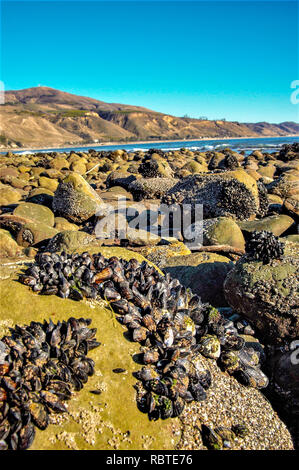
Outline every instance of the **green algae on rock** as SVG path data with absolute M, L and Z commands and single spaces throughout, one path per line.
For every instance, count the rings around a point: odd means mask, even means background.
M 17 243 L 12 236 L 9 231 L 1 229 L 0 230 L 0 257 L 13 257 L 17 256 L 22 253 L 22 249 Z
M 13 214 L 22 217 L 30 219 L 35 222 L 44 224 L 50 227 L 54 227 L 54 215 L 52 211 L 47 207 L 40 204 L 37 204 L 26 202 L 19 204 L 13 212 Z
M 224 283 L 224 291 L 226 299 L 229 305 L 251 322 L 264 339 L 269 342 L 276 344 L 284 340 L 299 337 L 299 306 L 298 283 L 299 257 L 298 245 L 293 243 L 287 243 L 284 257 L 280 260 L 273 260 L 268 264 L 264 264 L 260 261 L 252 261 L 246 256 L 242 257 L 228 274 Z

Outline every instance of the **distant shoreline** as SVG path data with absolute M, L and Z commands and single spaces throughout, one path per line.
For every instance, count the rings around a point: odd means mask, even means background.
M 55 151 L 55 149 L 70 149 L 79 147 L 86 148 L 100 147 L 111 146 L 119 146 L 145 144 L 168 143 L 183 142 L 202 141 L 225 140 L 244 140 L 253 139 L 280 138 L 295 137 L 299 137 L 299 134 L 292 135 L 274 136 L 273 135 L 254 137 L 256 136 L 236 137 L 214 137 L 185 139 L 169 140 L 158 140 L 142 141 L 122 142 L 124 141 L 116 142 L 104 142 L 96 143 L 94 142 L 87 144 L 59 145 L 51 147 L 31 147 L 9 148 L 0 148 L 0 152 L 9 152 L 32 151 L 33 153 L 37 151 Z

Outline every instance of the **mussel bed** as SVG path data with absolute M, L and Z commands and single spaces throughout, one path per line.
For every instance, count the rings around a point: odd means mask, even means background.
M 210 373 L 203 365 L 202 356 L 215 360 L 222 369 L 233 375 L 244 385 L 262 388 L 268 386 L 268 380 L 260 367 L 260 353 L 247 346 L 232 321 L 227 319 L 214 307 L 201 301 L 200 297 L 192 293 L 191 289 L 184 287 L 178 280 L 160 272 L 146 261 L 139 263 L 135 258 L 128 261 L 114 257 L 107 259 L 100 253 L 91 255 L 87 252 L 80 254 L 62 253 L 40 253 L 35 257 L 35 262 L 24 274 L 20 275 L 20 281 L 42 295 L 56 294 L 61 297 L 76 300 L 101 298 L 105 300 L 116 315 L 119 322 L 127 327 L 132 339 L 141 345 L 140 359 L 143 366 L 136 374 L 137 407 L 153 420 L 179 416 L 188 402 L 205 400 L 212 381 Z
M 49 416 L 51 412 L 61 413 L 67 411 L 64 401 L 70 399 L 73 391 L 80 391 L 90 376 L 94 374 L 95 365 L 93 360 L 87 356 L 89 350 L 98 347 L 100 343 L 95 339 L 96 329 L 88 328 L 92 320 L 82 318 L 76 319 L 72 317 L 65 321 L 55 324 L 51 321 L 42 323 L 32 321 L 30 325 L 16 326 L 10 329 L 11 336 L 4 336 L 0 341 L 0 450 L 24 450 L 30 447 L 35 439 L 35 426 L 41 430 L 46 429 L 49 423 Z

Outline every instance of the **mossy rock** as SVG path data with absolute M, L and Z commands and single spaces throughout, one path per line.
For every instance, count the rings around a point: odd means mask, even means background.
M 38 223 L 42 223 L 52 227 L 54 226 L 54 215 L 52 211 L 48 207 L 38 204 L 31 203 L 25 202 L 18 205 L 17 207 L 13 212 L 14 215 L 30 219 Z
M 28 222 L 23 225 L 20 229 L 17 236 L 17 240 L 18 244 L 24 247 L 32 246 L 40 243 L 41 242 L 45 242 L 51 238 L 59 232 L 54 228 L 42 223 L 32 221 L 34 222 Z
M 0 229 L 0 257 L 14 257 L 19 255 L 23 252 L 21 248 L 17 243 L 12 236 L 9 231 L 2 229 Z
M 50 163 L 50 167 L 55 169 L 57 170 L 68 169 L 69 167 L 69 163 L 67 159 L 62 157 L 57 157 L 53 159 L 52 159 Z
M 0 168 L 0 179 L 3 179 L 1 178 L 9 176 L 13 177 L 17 177 L 19 176 L 19 172 L 18 169 L 10 167 L 4 167 Z
M 161 238 L 157 235 L 155 234 L 142 229 L 135 229 L 128 227 L 126 233 L 126 238 L 129 242 L 131 244 L 134 246 L 154 246 L 158 244 L 160 242 Z
M 140 369 L 140 365 L 133 361 L 132 356 L 139 352 L 139 345 L 127 340 L 126 329 L 115 320 L 115 315 L 104 302 L 78 302 L 53 296 L 41 296 L 33 293 L 31 289 L 17 282 L 18 272 L 14 271 L 10 279 L 0 281 L 1 299 L 0 337 L 8 333 L 8 327 L 27 324 L 33 321 L 51 320 L 54 322 L 66 320 L 70 317 L 92 318 L 91 328 L 97 328 L 97 338 L 101 343 L 100 347 L 90 352 L 89 356 L 95 361 L 95 375 L 91 377 L 80 392 L 74 392 L 71 400 L 67 402 L 68 413 L 56 415 L 52 414 L 51 423 L 45 431 L 36 430 L 36 435 L 31 450 L 52 450 L 83 449 L 114 450 L 174 449 L 179 437 L 172 431 L 178 431 L 179 421 L 175 419 L 164 421 L 150 422 L 147 415 L 140 412 L 136 405 L 134 385 L 136 381 L 132 374 Z M 126 369 L 125 374 L 116 374 L 111 371 L 120 367 Z M 122 256 L 131 259 L 131 253 L 123 249 Z M 102 392 L 100 396 L 89 393 L 94 389 Z
M 235 248 L 241 250 L 245 250 L 245 242 L 244 237 L 241 230 L 238 225 L 233 219 L 225 217 L 220 217 L 216 219 L 208 219 L 204 222 L 211 222 L 211 224 L 207 224 L 207 228 L 204 232 L 204 245 L 228 245 Z
M 57 189 L 58 185 L 58 181 L 55 179 L 49 178 L 44 176 L 40 176 L 39 179 L 39 186 L 43 188 L 48 189 L 53 192 Z
M 22 197 L 19 191 L 7 185 L 1 185 L 0 188 L 0 206 L 3 205 L 7 205 L 14 204 L 20 201 L 21 197 Z
M 52 252 L 61 251 L 65 250 L 66 252 L 71 253 L 75 252 L 79 248 L 83 246 L 88 247 L 86 246 L 92 245 L 96 241 L 95 237 L 85 232 L 79 231 L 69 230 L 65 230 L 56 234 L 49 242 L 47 246 L 47 250 Z
M 190 255 L 191 253 L 190 249 L 182 242 L 178 241 L 174 241 L 168 245 L 149 246 L 145 247 L 138 248 L 138 253 L 142 254 L 147 260 L 149 260 L 158 266 L 162 268 L 166 265 L 168 260 L 174 258 L 172 257 Z
M 79 227 L 75 224 L 73 224 L 66 220 L 65 218 L 61 217 L 55 217 L 54 224 L 54 226 L 59 232 L 68 230 L 75 231 L 79 230 Z
M 18 178 L 9 176 L 5 178 L 5 182 L 10 184 L 13 188 L 19 189 L 23 189 L 24 187 L 28 185 L 28 180 L 27 180 L 24 178 Z
M 202 164 L 198 162 L 193 160 L 194 161 L 187 162 L 182 168 L 182 170 L 186 170 L 193 174 L 204 172 L 208 172 L 208 168 L 206 164 Z
M 284 215 L 276 215 L 263 218 L 263 219 L 251 221 L 245 221 L 237 222 L 242 231 L 247 232 L 260 231 L 264 230 L 272 232 L 275 236 L 279 236 L 285 232 L 289 228 L 294 224 L 294 220 L 289 216 L 282 214 Z
M 276 172 L 276 168 L 273 164 L 269 164 L 267 165 L 260 165 L 258 171 L 262 177 L 266 177 L 271 179 L 273 180 L 275 172 Z
M 84 163 L 81 161 L 76 161 L 78 162 L 73 162 L 70 167 L 71 170 L 81 175 L 85 174 L 87 170 L 85 163 Z
M 223 289 L 223 283 L 229 271 L 233 268 L 234 264 L 227 257 L 213 253 L 203 252 L 199 253 L 194 253 L 189 255 L 170 258 L 162 268 L 173 277 L 179 279 L 182 284 L 192 289 L 192 291 L 200 296 L 203 302 L 209 302 L 216 307 L 221 307 L 229 305 L 225 299 Z

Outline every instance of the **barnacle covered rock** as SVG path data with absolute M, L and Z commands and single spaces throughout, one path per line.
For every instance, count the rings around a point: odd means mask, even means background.
M 299 258 L 298 245 L 294 243 L 287 243 L 285 247 L 285 253 L 282 259 L 273 259 L 268 263 L 268 251 L 263 261 L 252 259 L 251 255 L 245 255 L 238 261 L 233 269 L 228 273 L 223 286 L 226 299 L 232 308 L 249 320 L 265 341 L 277 344 L 286 339 L 299 337 L 299 306 L 298 283 Z M 275 239 L 275 254 L 281 255 L 280 246 Z
M 140 201 L 143 199 L 159 199 L 171 188 L 177 183 L 177 180 L 173 178 L 167 178 L 157 177 L 155 178 L 140 178 L 133 182 L 129 185 L 128 189 L 133 195 L 135 201 Z
M 232 216 L 240 220 L 254 218 L 259 208 L 258 192 L 256 182 L 242 170 L 237 170 L 221 173 L 216 173 L 200 174 L 184 178 L 166 193 L 162 200 L 165 204 L 190 204 L 192 208 L 197 204 L 203 204 L 203 218 L 211 218 L 221 216 Z
M 69 174 L 59 185 L 54 195 L 53 204 L 53 209 L 56 215 L 64 217 L 71 222 L 80 223 L 85 221 L 95 214 L 102 202 L 102 200 L 94 190 L 82 176 L 75 172 Z

